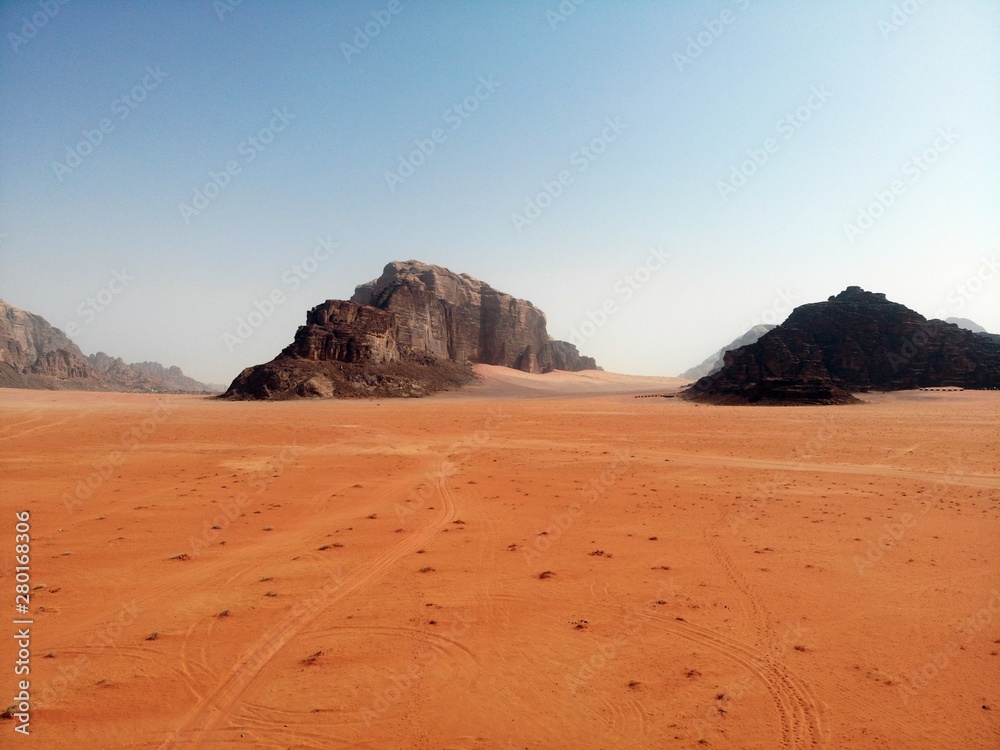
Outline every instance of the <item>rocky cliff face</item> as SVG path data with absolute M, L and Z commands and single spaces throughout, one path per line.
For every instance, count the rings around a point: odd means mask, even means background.
M 679 375 L 680 378 L 696 380 L 719 371 L 723 367 L 725 353 L 756 342 L 762 336 L 777 326 L 770 324 L 762 324 L 753 327 L 743 335 L 707 358 L 700 364 L 687 370 Z
M 106 383 L 105 379 L 97 377 L 86 359 L 73 352 L 62 349 L 51 351 L 46 351 L 34 361 L 26 371 L 34 375 L 54 377 L 61 380 L 70 380 L 74 379 L 91 380 L 95 386 Z
M 987 332 L 984 328 L 973 321 L 965 318 L 950 317 L 945 319 L 945 322 L 954 324 L 961 328 L 971 331 L 984 338 L 991 341 L 1000 343 L 1000 334 Z
M 329 300 L 307 312 L 306 325 L 299 328 L 293 342 L 282 352 L 283 356 L 317 361 L 330 360 L 346 363 L 370 362 L 380 364 L 398 361 L 402 358 L 397 339 L 397 324 L 393 313 L 353 302 Z
M 42 317 L 16 308 L 0 300 L 0 387 L 105 391 L 150 392 L 161 393 L 181 391 L 205 392 L 207 387 L 186 376 L 177 368 L 169 368 L 179 374 L 177 381 L 185 383 L 181 387 L 102 352 L 85 357 L 75 343 L 60 330 L 52 326 Z
M 886 300 L 885 295 L 867 292 L 858 287 L 851 287 L 825 302 L 804 305 L 795 309 L 784 323 L 759 339 L 756 343 L 727 353 L 722 370 L 697 382 L 685 394 L 691 398 L 726 403 L 845 403 L 857 400 L 851 393 L 870 390 L 894 390 L 941 386 L 973 388 L 1000 388 L 1000 346 L 986 337 L 939 320 L 929 320 L 902 305 Z
M 555 369 L 576 370 L 597 368 L 593 359 L 581 357 L 573 344 L 548 339 L 544 315 L 529 302 L 513 298 L 469 276 L 456 274 L 439 267 L 411 261 L 387 265 L 381 277 L 358 287 L 350 301 L 330 300 L 310 310 L 292 342 L 273 361 L 244 370 L 233 382 L 223 397 L 238 399 L 280 399 L 306 397 L 363 397 L 420 396 L 472 382 L 471 363 L 499 364 L 531 372 L 546 372 Z
M 6 363 L 19 372 L 25 372 L 44 354 L 61 350 L 82 358 L 82 351 L 61 331 L 53 327 L 42 317 L 16 308 L 0 300 L 0 362 Z
M 517 299 L 465 274 L 456 274 L 447 269 L 414 261 L 389 263 L 379 278 L 357 287 L 350 301 L 388 311 L 396 315 L 398 340 L 401 345 L 454 361 L 500 365 L 531 372 L 543 372 L 554 369 L 571 370 L 596 369 L 596 362 L 591 358 L 581 357 L 574 346 L 566 342 L 553 342 L 547 333 L 545 315 L 528 301 Z
M 222 397 L 239 400 L 258 399 L 279 400 L 299 398 L 417 397 L 460 386 L 474 380 L 470 367 L 397 343 L 397 321 L 391 312 L 349 301 L 330 300 L 308 311 L 306 325 L 299 328 L 292 343 L 270 362 L 245 369 L 233 382 Z

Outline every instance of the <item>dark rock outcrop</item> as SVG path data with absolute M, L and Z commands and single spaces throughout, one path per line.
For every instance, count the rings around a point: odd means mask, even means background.
M 529 372 L 596 369 L 595 360 L 581 356 L 571 343 L 550 340 L 547 334 L 544 314 L 530 303 L 495 290 L 470 276 L 457 274 L 440 267 L 412 261 L 389 263 L 380 278 L 359 286 L 350 301 L 329 300 L 311 309 L 291 344 L 270 362 L 245 369 L 233 382 L 222 397 L 237 399 L 282 399 L 306 397 L 372 397 L 421 396 L 473 382 L 472 363 L 505 365 Z
M 986 331 L 982 326 L 966 318 L 948 317 L 945 322 L 954 324 L 961 328 L 971 331 L 988 340 L 995 342 L 1000 343 L 1000 334 L 991 333 Z
M 756 342 L 762 336 L 777 326 L 770 324 L 761 324 L 753 327 L 744 334 L 706 359 L 700 364 L 687 370 L 679 375 L 680 378 L 696 380 L 715 373 L 723 367 L 725 353 Z
M 966 318 L 956 317 L 947 317 L 944 322 L 956 325 L 960 328 L 971 331 L 975 333 L 985 333 L 986 331 L 983 327 L 971 320 Z
M 397 324 L 393 314 L 377 308 L 356 303 L 338 300 L 329 300 L 307 312 L 306 325 L 299 328 L 293 342 L 282 352 L 282 356 L 318 361 L 331 360 L 346 363 L 366 362 L 380 364 L 399 361 L 401 356 L 396 337 Z
M 689 398 L 720 403 L 850 403 L 858 400 L 851 394 L 872 390 L 887 391 L 925 387 L 1000 388 L 1000 345 L 983 336 L 939 320 L 929 320 L 902 305 L 886 300 L 884 294 L 870 293 L 858 287 L 851 287 L 825 302 L 803 305 L 793 310 L 786 321 L 753 344 L 727 353 L 722 370 L 697 382 L 684 393 Z
M 0 387 L 39 389 L 53 389 L 166 393 L 171 392 L 207 392 L 209 388 L 186 376 L 176 367 L 170 368 L 169 373 L 176 371 L 179 377 L 168 380 L 101 352 L 85 357 L 77 345 L 60 330 L 51 326 L 43 317 L 16 308 L 0 300 Z
M 471 368 L 398 343 L 396 338 L 397 324 L 393 313 L 353 302 L 330 300 L 308 311 L 306 324 L 298 329 L 294 341 L 270 362 L 245 369 L 233 382 L 222 397 L 239 400 L 258 399 L 280 400 L 297 398 L 416 397 L 474 382 Z

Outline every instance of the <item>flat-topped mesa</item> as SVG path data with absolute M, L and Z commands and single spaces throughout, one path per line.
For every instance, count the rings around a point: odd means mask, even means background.
M 305 325 L 298 328 L 293 342 L 270 362 L 243 370 L 223 396 L 238 399 L 279 399 L 309 397 L 371 397 L 420 396 L 474 381 L 471 364 L 479 363 L 505 366 L 533 373 L 561 370 L 597 369 L 593 359 L 581 356 L 571 343 L 551 340 L 547 333 L 545 315 L 529 302 L 507 295 L 474 278 L 415 261 L 389 263 L 379 278 L 357 287 L 351 301 L 329 300 L 309 310 Z
M 461 363 L 468 362 L 507 366 L 529 372 L 546 372 L 554 369 L 569 370 L 597 369 L 593 358 L 582 357 L 571 343 L 553 341 L 547 332 L 545 314 L 530 302 L 496 290 L 486 283 L 465 274 L 457 274 L 445 268 L 412 260 L 387 264 L 380 277 L 357 287 L 351 301 L 389 311 L 396 316 L 398 341 L 401 346 Z
M 785 322 L 750 345 L 726 353 L 722 370 L 701 379 L 685 392 L 688 397 L 722 403 L 849 403 L 857 400 L 851 393 L 873 390 L 887 391 L 927 387 L 1000 388 L 1000 346 L 987 335 L 975 333 L 940 320 L 929 320 L 902 305 L 887 300 L 884 294 L 868 292 L 854 285 L 825 301 L 796 307 Z

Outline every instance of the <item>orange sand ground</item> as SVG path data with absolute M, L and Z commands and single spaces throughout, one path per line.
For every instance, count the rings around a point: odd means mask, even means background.
M 35 748 L 524 748 L 995 748 L 1000 746 L 1000 392 L 906 393 L 870 396 L 867 406 L 752 408 L 698 406 L 675 399 L 637 399 L 623 391 L 657 392 L 680 381 L 631 380 L 606 374 L 529 376 L 482 368 L 489 382 L 466 393 L 399 401 L 232 403 L 194 397 L 0 390 L 0 588 L 6 624 L 0 632 L 0 704 L 14 699 L 14 511 L 30 508 L 32 531 L 32 709 L 30 738 L 13 733 L 14 720 L 0 721 L 0 746 Z

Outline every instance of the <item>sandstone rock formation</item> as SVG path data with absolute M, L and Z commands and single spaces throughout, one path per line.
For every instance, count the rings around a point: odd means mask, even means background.
M 330 300 L 308 311 L 306 324 L 298 329 L 294 341 L 270 362 L 245 369 L 233 382 L 222 397 L 233 399 L 263 399 L 379 397 L 417 397 L 470 383 L 474 380 L 470 367 L 408 347 L 401 347 L 396 339 L 397 323 L 393 313 L 353 302 Z
M 112 357 L 102 352 L 85 357 L 77 345 L 60 330 L 51 326 L 43 317 L 16 308 L 0 300 L 0 387 L 165 393 L 170 392 L 207 392 L 209 387 L 185 376 L 176 366 L 167 370 L 157 363 L 142 363 L 142 365 L 154 365 L 167 372 L 170 378 L 162 378 L 138 365 L 129 365 L 119 358 Z
M 552 341 L 547 332 L 545 315 L 528 301 L 516 299 L 466 274 L 456 274 L 443 267 L 412 261 L 388 263 L 380 277 L 357 287 L 350 301 L 387 310 L 396 315 L 398 340 L 401 345 L 458 362 L 471 362 L 506 366 L 529 372 L 544 372 L 555 369 L 574 371 L 597 368 L 593 358 L 581 357 L 572 344 Z
M 473 382 L 472 363 L 504 365 L 530 372 L 597 369 L 593 359 L 581 356 L 572 344 L 549 339 L 543 313 L 527 301 L 515 299 L 467 275 L 459 275 L 441 267 L 410 261 L 389 263 L 379 278 L 357 287 L 351 301 L 329 300 L 308 311 L 305 325 L 299 328 L 292 343 L 270 362 L 243 370 L 223 396 L 236 399 L 278 399 L 308 397 L 371 397 L 420 396 Z
M 753 327 L 740 337 L 707 358 L 700 364 L 687 370 L 679 375 L 680 378 L 696 380 L 719 371 L 723 366 L 725 353 L 756 342 L 762 336 L 777 326 L 770 324 L 761 324 Z
M 42 317 L 16 308 L 0 300 L 0 363 L 4 363 L 20 372 L 26 371 L 45 353 L 61 350 L 74 354 L 82 358 L 82 354 L 74 343 L 61 331 L 53 327 Z
M 786 321 L 753 344 L 727 353 L 722 370 L 695 383 L 684 393 L 689 398 L 720 403 L 848 403 L 858 400 L 851 394 L 871 390 L 894 390 L 944 386 L 971 388 L 1000 388 L 1000 345 L 988 338 L 940 320 L 929 320 L 902 305 L 888 301 L 884 294 L 870 293 L 858 287 L 851 287 L 825 302 L 803 305 L 793 310 Z

